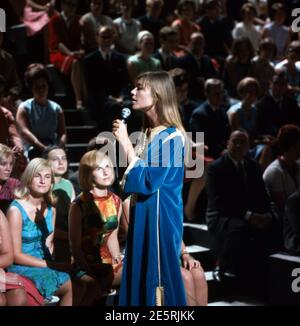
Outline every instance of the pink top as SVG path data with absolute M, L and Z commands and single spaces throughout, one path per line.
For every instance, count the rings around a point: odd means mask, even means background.
M 15 200 L 14 191 L 20 184 L 20 181 L 14 178 L 9 178 L 2 186 L 2 187 L 0 190 L 0 208 L 4 213 L 5 214 L 8 207 L 10 203 L 14 198 Z

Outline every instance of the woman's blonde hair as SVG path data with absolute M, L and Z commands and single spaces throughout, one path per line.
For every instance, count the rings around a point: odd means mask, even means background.
M 83 192 L 89 192 L 93 187 L 93 176 L 92 174 L 95 168 L 97 168 L 101 162 L 105 159 L 107 160 L 113 172 L 113 166 L 111 159 L 105 154 L 99 150 L 93 150 L 84 154 L 80 161 L 79 170 L 79 183 L 81 188 Z M 113 178 L 112 182 L 113 184 L 115 178 L 115 174 L 113 173 Z
M 15 156 L 13 150 L 7 146 L 3 144 L 0 144 L 0 162 L 1 162 L 3 158 L 7 158 L 11 156 L 13 159 L 13 164 L 15 161 Z
M 21 181 L 20 186 L 16 189 L 15 194 L 15 195 L 18 199 L 22 199 L 26 198 L 29 194 L 30 192 L 30 188 L 29 188 L 35 175 L 40 172 L 48 168 L 51 175 L 51 180 L 52 186 L 54 183 L 54 176 L 50 165 L 48 161 L 42 158 L 35 158 L 29 162 L 20 180 Z M 44 196 L 45 201 L 49 205 L 54 205 L 56 201 L 52 193 L 52 188 L 51 186 L 49 190 Z

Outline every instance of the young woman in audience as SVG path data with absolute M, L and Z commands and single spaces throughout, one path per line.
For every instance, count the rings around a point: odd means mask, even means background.
M 44 66 L 40 64 L 32 64 L 27 69 L 25 75 L 25 79 L 28 86 L 32 91 L 33 97 L 25 101 L 19 106 L 16 118 L 20 127 L 21 135 L 26 142 L 25 149 L 30 159 L 42 155 L 43 150 L 45 150 L 47 146 L 57 144 L 64 146 L 66 142 L 66 133 L 64 115 L 63 111 L 59 104 L 48 99 L 49 81 L 49 77 Z
M 11 177 L 12 172 L 15 160 L 15 158 L 13 150 L 3 144 L 0 144 L 0 209 L 5 213 L 11 201 L 15 198 L 14 194 L 14 190 L 16 189 L 20 182 L 16 179 Z
M 68 227 L 68 216 L 70 204 L 75 198 L 75 191 L 71 182 L 67 179 L 65 177 L 68 167 L 67 155 L 64 149 L 56 145 L 47 148 L 43 153 L 43 157 L 49 161 L 54 175 L 54 184 L 52 190 L 56 200 L 56 221 L 54 237 L 54 256 L 56 261 L 70 262 L 71 258 L 69 246 Z
M 22 176 L 20 186 L 16 192 L 16 197 L 19 199 L 13 201 L 8 209 L 7 216 L 13 241 L 14 255 L 14 264 L 8 267 L 8 271 L 17 273 L 28 278 L 33 281 L 40 293 L 44 298 L 49 299 L 54 295 L 60 297 L 59 305 L 63 306 L 67 306 L 83 304 L 83 299 L 86 289 L 83 283 L 72 282 L 68 273 L 56 270 L 59 265 L 52 260 L 53 240 L 56 210 L 53 206 L 54 202 L 51 189 L 54 179 L 51 167 L 47 161 L 41 158 L 36 158 L 29 162 L 29 163 Z
M 69 216 L 69 233 L 71 250 L 76 265 L 99 283 L 100 289 L 104 292 L 109 292 L 111 288 L 120 285 L 122 269 L 122 257 L 118 240 L 118 231 L 120 219 L 122 212 L 122 203 L 120 198 L 116 195 L 107 189 L 113 184 L 115 176 L 111 160 L 99 150 L 93 150 L 88 152 L 82 157 L 79 167 L 79 182 L 83 191 L 71 205 Z
M 138 34 L 137 38 L 138 42 L 138 46 L 140 50 L 138 53 L 128 58 L 128 70 L 130 78 L 133 84 L 138 75 L 144 72 L 157 71 L 161 69 L 161 65 L 159 60 L 151 56 L 153 52 L 154 48 L 154 38 L 153 34 L 148 31 L 143 30 Z
M 6 217 L 0 209 L 0 306 L 22 306 L 27 305 L 27 298 L 26 293 L 23 288 L 19 285 L 20 279 L 17 274 L 10 273 L 6 273 L 4 269 L 11 265 L 13 261 L 13 247 L 10 232 Z

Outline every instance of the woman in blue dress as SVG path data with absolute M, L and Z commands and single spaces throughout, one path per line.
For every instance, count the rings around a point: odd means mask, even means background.
M 47 161 L 41 158 L 37 158 L 30 161 L 21 178 L 21 184 L 16 194 L 17 199 L 12 202 L 7 212 L 7 216 L 13 241 L 14 253 L 14 264 L 8 268 L 8 272 L 13 272 L 26 277 L 33 281 L 40 293 L 45 299 L 49 299 L 54 295 L 60 297 L 59 304 L 65 306 L 76 305 L 82 302 L 85 289 L 83 284 L 72 284 L 68 273 L 56 270 L 47 266 L 54 266 L 51 255 L 53 248 L 53 233 L 55 222 L 55 211 L 51 189 L 54 179 L 50 166 Z
M 184 154 L 185 132 L 182 126 L 178 109 L 175 88 L 171 77 L 165 72 L 148 72 L 137 77 L 136 86 L 132 92 L 133 103 L 132 108 L 143 112 L 145 117 L 144 124 L 147 137 L 141 149 L 144 158 L 140 159 L 133 148 L 127 133 L 126 127 L 122 121 L 116 119 L 113 124 L 113 131 L 114 135 L 121 145 L 127 157 L 129 165 L 124 176 L 124 192 L 132 195 L 131 202 L 135 202 L 134 212 L 130 219 L 124 264 L 121 284 L 119 304 L 123 306 L 149 306 L 160 305 L 159 294 L 164 298 L 164 306 L 186 306 L 186 298 L 180 268 L 180 259 L 183 228 L 183 218 L 182 189 L 184 173 Z

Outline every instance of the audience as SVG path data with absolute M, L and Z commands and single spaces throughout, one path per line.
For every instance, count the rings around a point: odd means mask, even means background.
M 3 39 L 4 35 L 2 31 L 0 31 L 0 73 L 4 78 L 6 82 L 6 86 L 4 92 L 1 105 L 10 110 L 15 116 L 18 105 L 20 101 L 20 96 L 22 88 L 22 85 L 18 75 L 16 64 L 14 60 L 13 55 L 9 53 L 2 48 Z
M 98 46 L 96 41 L 98 32 L 101 26 L 109 26 L 113 27 L 113 20 L 109 17 L 103 14 L 103 10 L 104 2 L 103 0 L 90 0 L 90 11 L 82 16 L 80 20 L 80 23 L 82 27 L 83 37 L 84 43 L 83 41 L 84 48 L 88 54 L 89 53 L 96 50 Z
M 92 304 L 97 293 L 98 299 L 110 291 L 112 276 L 110 267 L 101 290 L 94 279 L 69 265 L 73 260 L 69 251 L 68 216 L 70 203 L 75 198 L 74 189 L 66 178 L 67 162 L 65 144 L 70 152 L 76 177 L 78 172 L 73 160 L 81 154 L 79 147 L 67 144 L 65 124 L 71 126 L 75 113 L 68 109 L 89 110 L 76 112 L 77 124 L 91 124 L 88 130 L 92 132 L 111 131 L 113 119 L 119 118 L 122 107 L 131 107 L 129 90 L 137 75 L 146 71 L 164 70 L 169 71 L 175 83 L 181 118 L 187 131 L 204 132 L 206 156 L 196 158 L 205 162 L 205 174 L 201 178 L 184 180 L 190 187 L 184 202 L 185 219 L 190 222 L 202 216 L 206 209 L 207 199 L 204 190 L 208 179 L 209 206 L 207 210 L 209 233 L 216 240 L 216 265 L 222 278 L 227 271 L 250 278 L 253 266 L 254 280 L 248 287 L 259 288 L 261 284 L 257 279 L 259 263 L 264 280 L 267 253 L 273 252 L 284 239 L 285 250 L 292 254 L 299 254 L 296 220 L 299 196 L 297 130 L 300 126 L 300 111 L 299 42 L 296 34 L 291 33 L 291 10 L 295 1 L 277 1 L 165 0 L 88 0 L 84 1 L 72 0 L 23 0 L 19 2 L 11 0 L 5 5 L 8 33 L 0 33 L 0 206 L 6 214 L 7 207 L 15 198 L 14 192 L 29 160 L 44 153 L 54 173 L 53 191 L 56 195 L 56 224 L 53 228 L 54 232 L 46 242 L 54 246 L 53 258 L 47 262 L 48 266 L 72 273 L 78 300 L 70 300 L 69 278 L 58 292 L 62 299 L 60 304 Z M 190 250 L 182 244 L 182 273 L 189 305 L 206 305 L 207 291 L 200 263 L 185 253 Z M 1 295 L 1 304 L 26 305 L 43 305 L 42 289 L 23 275 L 12 276 L 26 288 L 23 294 L 20 287 L 6 282 L 5 296 Z M 25 22 L 29 37 L 18 44 L 13 43 L 10 32 L 19 30 L 9 27 L 14 24 Z M 246 210 L 246 214 L 219 224 L 212 211 L 222 211 L 227 204 L 233 209 L 225 216 Z M 211 193 L 215 194 L 214 180 L 224 180 L 218 174 L 218 165 L 224 174 L 229 173 L 221 193 L 213 201 Z M 250 157 L 254 157 L 260 164 L 271 200 L 271 209 L 261 185 L 261 176 Z M 130 131 L 137 131 L 142 124 L 140 115 L 133 111 L 127 125 Z M 240 180 L 233 172 L 240 160 L 242 164 Z M 126 209 L 120 220 L 120 226 L 128 224 Z M 24 79 L 34 95 L 31 100 L 23 84 Z M 253 195 L 252 181 L 257 180 L 257 194 Z M 57 72 L 45 67 L 50 61 L 57 68 Z M 27 194 L 23 199 L 16 201 L 29 206 Z M 236 152 L 243 152 L 248 151 L 241 159 L 236 157 Z M 22 56 L 16 48 L 27 45 Z M 55 93 L 49 84 L 48 69 L 51 82 L 55 82 Z M 249 265 L 242 259 L 249 252 Z M 236 266 L 235 260 L 240 258 L 243 266 Z M 224 251 L 218 252 L 218 244 L 223 244 Z M 293 134 L 293 142 L 287 141 L 289 133 Z M 121 179 L 116 174 L 115 189 Z M 73 142 L 73 127 L 68 138 Z M 21 257 L 17 243 L 17 261 Z M 67 109 L 65 122 L 62 108 Z M 257 254 L 258 246 L 266 247 Z M 234 186 L 239 189 L 237 194 L 232 190 Z M 14 291 L 19 294 L 11 301 Z M 277 235 L 277 221 L 281 228 Z M 128 206 L 126 199 L 121 206 Z M 44 48 L 45 39 L 49 46 Z M 230 128 L 233 132 L 229 141 Z M 195 160 L 195 146 L 192 151 Z M 207 167 L 214 160 L 213 167 Z
M 131 55 L 135 54 L 137 47 L 137 36 L 141 28 L 140 22 L 136 19 L 132 17 L 132 12 L 134 8 L 136 0 L 121 0 L 120 3 L 121 13 L 122 15 L 114 20 L 114 24 L 116 28 L 117 32 L 116 46 L 116 50 L 126 55 Z
M 128 58 L 128 71 L 130 79 L 133 84 L 136 79 L 136 77 L 142 73 L 146 72 L 157 71 L 161 69 L 161 65 L 159 60 L 153 57 L 152 54 L 154 50 L 154 36 L 148 31 L 141 31 L 138 35 L 138 46 L 140 51 L 134 55 Z
M 26 154 L 29 159 L 40 156 L 47 146 L 57 144 L 64 146 L 67 140 L 66 137 L 65 120 L 63 111 L 59 104 L 48 99 L 49 81 L 49 76 L 44 66 L 40 64 L 31 64 L 27 69 L 25 77 L 27 85 L 31 89 L 33 97 L 21 103 L 18 109 L 16 120 L 20 127 L 20 132 L 24 142 L 24 149 Z
M 86 92 L 81 64 L 81 60 L 86 52 L 82 49 L 81 34 L 82 27 L 80 26 L 79 19 L 76 14 L 76 9 L 78 4 L 78 0 L 62 0 L 61 6 L 62 11 L 52 17 L 49 23 L 49 59 L 52 64 L 65 75 L 71 78 L 72 87 L 75 95 L 76 105 L 76 109 L 83 109 L 83 103 L 85 99 L 85 92 Z
M 270 207 L 270 201 L 265 188 L 259 165 L 253 160 L 246 157 L 249 147 L 249 136 L 245 130 L 236 130 L 231 133 L 228 143 L 226 153 L 208 166 L 206 177 L 206 188 L 208 196 L 208 206 L 206 214 L 208 229 L 214 240 L 214 246 L 220 272 L 217 276 L 222 277 L 226 271 L 241 278 L 244 284 L 256 289 L 260 285 L 261 289 L 266 286 L 267 258 L 270 253 L 277 249 L 275 245 L 276 235 L 273 231 L 274 223 Z
M 283 126 L 278 138 L 278 145 L 280 153 L 280 156 L 269 165 L 264 172 L 263 176 L 266 187 L 274 206 L 274 210 L 278 219 L 282 222 L 284 207 L 289 196 L 299 188 L 300 180 L 300 127 L 293 125 L 286 125 Z
M 68 216 L 70 204 L 75 198 L 75 191 L 71 182 L 67 179 L 65 177 L 68 167 L 67 155 L 64 149 L 56 145 L 47 147 L 42 156 L 50 163 L 54 176 L 54 183 L 52 189 L 52 191 L 56 199 L 56 219 L 54 237 L 54 246 L 53 255 L 56 261 L 71 262 L 71 257 L 68 239 Z
M 15 156 L 13 150 L 5 145 L 0 143 L 0 208 L 5 214 L 10 204 L 13 200 L 15 198 L 14 193 L 15 189 L 19 186 L 19 180 L 11 177 L 11 173 L 12 173 L 15 160 Z

